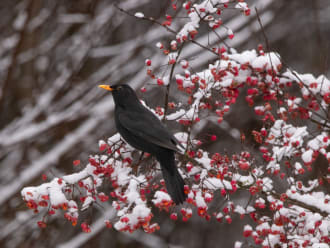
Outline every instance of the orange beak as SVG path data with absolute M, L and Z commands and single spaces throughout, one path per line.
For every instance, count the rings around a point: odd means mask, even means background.
M 98 87 L 102 88 L 109 91 L 113 91 L 115 89 L 111 88 L 111 86 L 107 85 L 98 85 Z

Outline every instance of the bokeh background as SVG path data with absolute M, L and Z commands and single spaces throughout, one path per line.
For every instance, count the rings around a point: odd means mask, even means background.
M 83 234 L 78 226 L 73 228 L 63 217 L 50 219 L 47 229 L 39 229 L 36 222 L 42 218 L 26 208 L 20 196 L 20 191 L 24 186 L 42 184 L 42 174 L 46 174 L 48 178 L 74 172 L 72 161 L 79 158 L 85 165 L 89 155 L 98 151 L 98 139 L 106 139 L 115 133 L 112 97 L 96 87 L 98 83 L 128 83 L 137 89 L 150 83 L 144 64 L 145 58 L 152 58 L 153 63 L 160 65 L 165 64 L 164 58 L 155 45 L 161 39 L 165 44 L 174 37 L 161 27 L 146 21 L 136 19 L 119 11 L 114 4 L 132 13 L 139 11 L 162 21 L 166 13 L 172 14 L 171 1 L 141 0 L 112 1 L 108 0 L 0 0 L 0 195 L 0 247 L 193 247 L 233 247 L 235 240 L 242 239 L 242 227 L 248 220 L 233 219 L 233 224 L 210 222 L 194 217 L 187 223 L 171 221 L 165 213 L 157 213 L 156 219 L 160 224 L 161 230 L 151 235 L 139 231 L 133 234 L 124 234 L 111 229 L 106 229 L 103 220 L 114 215 L 110 203 L 81 214 L 93 222 L 92 234 Z M 289 66 L 300 73 L 324 74 L 329 78 L 330 32 L 330 0 L 255 0 L 249 2 L 253 13 L 248 18 L 231 8 L 223 13 L 223 22 L 235 31 L 235 39 L 226 42 L 236 50 L 256 49 L 259 43 L 265 44 L 265 40 L 255 16 L 254 5 L 258 8 L 271 49 L 277 51 Z M 238 134 L 242 131 L 247 133 L 259 124 L 252 116 L 252 112 L 243 100 L 238 102 L 223 124 L 219 126 L 211 121 L 204 123 L 195 135 L 205 132 L 214 133 L 220 138 L 207 149 L 213 152 L 232 152 L 241 148 Z M 190 60 L 196 70 L 212 62 L 214 58 L 196 46 L 184 51 L 184 57 Z M 141 94 L 152 107 L 163 102 L 164 90 L 159 87 L 148 87 L 147 93 Z M 178 29 L 185 19 L 177 17 L 173 29 Z M 212 34 L 202 28 L 200 39 L 205 39 Z M 176 97 L 175 91 L 170 97 Z M 176 3 L 181 6 L 182 0 Z

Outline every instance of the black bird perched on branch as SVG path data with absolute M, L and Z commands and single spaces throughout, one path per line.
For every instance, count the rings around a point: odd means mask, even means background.
M 134 91 L 130 86 L 124 84 L 122 85 L 111 86 L 105 85 L 100 85 L 98 87 L 111 91 L 113 95 L 115 104 L 115 123 L 118 131 L 127 143 L 137 149 L 152 154 L 159 161 L 167 190 L 172 199 L 176 204 L 180 204 L 184 202 L 187 196 L 184 192 L 184 181 L 179 173 L 175 164 L 175 152 L 180 150 L 176 147 L 179 145 L 182 146 L 178 141 L 166 128 L 155 115 L 141 104 Z

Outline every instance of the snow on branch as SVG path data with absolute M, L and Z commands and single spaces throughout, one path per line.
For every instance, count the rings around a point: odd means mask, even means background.
M 99 141 L 100 154 L 90 156 L 88 164 L 77 173 L 55 178 L 38 186 L 22 188 L 21 194 L 28 207 L 36 212 L 45 211 L 44 219 L 38 223 L 41 228 L 46 227 L 48 218 L 52 218 L 55 212 L 64 212 L 64 217 L 74 225 L 78 224 L 79 212 L 105 202 L 111 202 L 110 219 L 104 225 L 126 233 L 141 232 L 152 233 L 160 229 L 160 224 L 154 222 L 155 208 L 166 212 L 173 221 L 187 222 L 195 214 L 208 221 L 213 218 L 220 222 L 232 223 L 234 215 L 248 216 L 254 221 L 252 225 L 246 225 L 242 231 L 244 236 L 265 247 L 290 246 L 310 246 L 329 243 L 329 208 L 330 197 L 324 189 L 330 182 L 330 166 L 330 153 L 328 148 L 330 144 L 330 122 L 328 113 L 330 102 L 330 81 L 323 76 L 316 78 L 309 74 L 300 74 L 285 67 L 279 54 L 274 51 L 265 52 L 261 44 L 256 50 L 237 51 L 226 44 L 219 34 L 225 33 L 227 40 L 235 37 L 234 29 L 222 23 L 222 13 L 230 6 L 247 16 L 251 14 L 249 6 L 244 1 L 206 0 L 196 4 L 186 1 L 180 10 L 187 18 L 178 26 L 172 25 L 177 21 L 172 15 L 167 15 L 163 23 L 141 13 L 131 14 L 122 8 L 118 9 L 141 21 L 150 21 L 170 32 L 173 37 L 167 44 L 159 40 L 156 44 L 158 55 L 141 60 L 146 69 L 135 74 L 134 81 L 144 81 L 146 75 L 151 83 L 140 89 L 142 94 L 152 86 L 166 89 L 165 106 L 148 107 L 161 119 L 175 121 L 184 131 L 175 134 L 185 149 L 184 154 L 177 154 L 177 164 L 186 184 L 184 190 L 188 200 L 181 206 L 175 206 L 164 186 L 164 181 L 159 179 L 159 165 L 147 154 L 139 155 L 116 134 L 105 141 Z M 216 144 L 218 138 L 216 134 L 202 133 L 198 123 L 213 119 L 216 125 L 225 125 L 227 116 L 235 110 L 234 106 L 241 100 L 245 101 L 260 125 L 249 132 L 232 135 L 241 143 L 241 150 L 227 152 L 223 151 L 209 152 L 207 144 Z M 67 148 L 75 144 L 104 119 L 106 114 L 113 110 L 113 105 L 104 107 L 106 100 L 94 107 L 84 129 L 58 144 L 57 157 Z M 23 177 L 0 192 L 3 203 L 16 190 L 29 180 Z M 48 167 L 55 153 L 43 155 L 45 160 L 25 171 L 35 174 Z M 203 42 L 208 36 L 199 34 L 199 27 L 206 23 L 209 30 L 223 45 Z M 90 27 L 101 28 L 113 11 L 108 7 L 100 17 L 95 19 Z M 100 228 L 100 219 L 94 226 L 88 220 L 81 223 L 82 231 L 88 233 Z M 202 56 L 201 61 L 208 59 L 205 54 L 213 55 L 213 63 L 196 62 L 196 69 L 191 62 L 191 56 Z M 246 203 L 230 199 L 238 192 L 244 192 L 250 196 Z M 89 79 L 93 82 L 110 72 L 101 69 Z M 211 204 L 220 197 L 224 202 L 221 207 L 211 208 Z M 74 60 L 78 63 L 90 51 L 91 43 L 88 48 Z M 169 101 L 170 86 L 180 98 Z M 143 173 L 137 169 L 142 163 L 150 168 Z M 124 65 L 126 59 L 115 53 L 110 52 Z M 89 25 L 80 31 L 84 34 L 90 34 Z M 187 49 L 195 44 L 203 53 L 198 54 L 197 49 Z M 80 235 L 73 243 L 85 242 Z M 323 166 L 319 173 L 310 173 L 318 169 L 319 163 Z M 173 3 L 173 12 L 179 8 Z M 113 67 L 118 74 L 119 67 Z M 103 184 L 109 185 L 105 191 Z M 243 243 L 237 242 L 236 248 Z M 243 23 L 236 23 L 237 28 Z

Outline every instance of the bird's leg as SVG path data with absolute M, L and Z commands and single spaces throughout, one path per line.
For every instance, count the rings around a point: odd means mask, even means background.
M 134 175 L 137 176 L 138 174 L 138 168 L 141 162 L 144 155 L 144 152 L 142 152 L 138 161 L 134 166 L 133 164 L 133 169 L 132 167 Z

